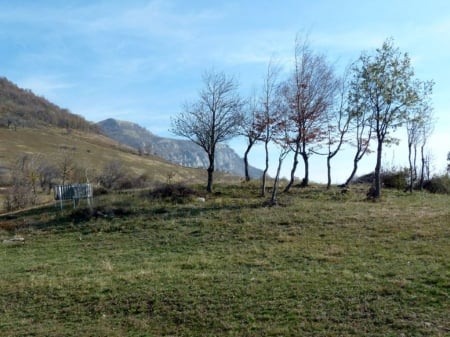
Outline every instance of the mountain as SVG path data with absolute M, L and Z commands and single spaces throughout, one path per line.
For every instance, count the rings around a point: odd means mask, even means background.
M 163 158 L 171 162 L 182 166 L 200 168 L 206 168 L 209 164 L 207 156 L 203 149 L 189 140 L 183 140 L 160 137 L 150 132 L 137 124 L 125 121 L 121 121 L 112 118 L 96 123 L 102 132 L 109 137 L 121 143 L 137 149 L 141 153 L 152 154 Z M 243 159 L 238 156 L 229 146 L 223 144 L 219 144 L 216 151 L 216 161 L 215 166 L 217 170 L 240 176 L 244 176 L 244 166 Z M 261 177 L 262 171 L 251 166 L 249 169 L 251 177 Z
M 87 178 L 91 181 L 96 181 L 112 163 L 121 163 L 127 170 L 129 177 L 146 177 L 146 186 L 168 181 L 169 177 L 172 182 L 189 182 L 202 183 L 206 181 L 206 176 L 204 170 L 182 167 L 154 155 L 141 156 L 135 148 L 121 144 L 101 133 L 97 125 L 56 105 L 41 97 L 36 96 L 29 90 L 23 89 L 4 78 L 0 78 L 0 209 L 3 203 L 5 191 L 4 187 L 9 185 L 16 174 L 15 170 L 20 160 L 27 158 L 32 159 L 33 168 L 38 172 L 52 167 L 53 183 L 59 183 L 62 174 L 59 170 L 63 162 L 70 161 L 72 171 L 69 183 L 83 182 Z M 217 174 L 216 181 L 239 181 L 236 177 L 224 174 Z M 45 197 L 52 198 L 49 194 L 45 193 Z
M 30 90 L 20 88 L 16 85 L 5 78 L 0 78 L 0 127 L 5 127 L 13 129 L 20 127 L 52 126 L 87 131 L 98 131 L 95 124 L 87 121 L 82 117 L 72 113 L 66 109 L 63 109 L 53 103 L 42 97 L 37 96 Z

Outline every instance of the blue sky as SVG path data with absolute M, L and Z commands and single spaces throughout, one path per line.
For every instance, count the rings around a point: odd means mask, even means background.
M 170 119 L 180 111 L 183 103 L 194 99 L 202 85 L 201 75 L 205 70 L 213 68 L 238 77 L 244 97 L 259 88 L 269 59 L 276 57 L 288 72 L 291 66 L 296 33 L 307 33 L 312 48 L 327 55 L 339 72 L 343 66 L 356 59 L 364 50 L 371 51 L 380 46 L 386 38 L 393 37 L 395 45 L 410 55 L 417 78 L 436 81 L 433 102 L 437 124 L 429 144 L 436 172 L 442 172 L 446 164 L 446 154 L 450 149 L 450 2 L 446 0 L 415 1 L 393 0 L 369 1 L 299 0 L 275 1 L 257 0 L 202 1 L 169 0 L 87 1 L 77 0 L 55 1 L 16 1 L 0 0 L 0 75 L 94 122 L 111 117 L 134 122 L 161 136 L 170 136 Z M 334 181 L 343 180 L 349 173 L 351 148 L 334 159 Z M 388 150 L 385 155 L 385 165 L 405 165 L 406 147 L 404 143 Z M 326 176 L 324 158 L 313 156 L 311 174 L 312 180 L 323 181 Z M 362 161 L 361 174 L 373 170 L 375 158 L 370 156 Z M 252 165 L 261 166 L 262 149 L 256 148 L 251 157 Z M 243 152 L 243 141 L 236 139 L 229 143 L 240 156 Z M 288 158 L 283 166 L 285 175 L 291 163 Z M 274 161 L 271 165 L 273 173 L 275 169 Z M 302 176 L 302 166 L 297 175 Z

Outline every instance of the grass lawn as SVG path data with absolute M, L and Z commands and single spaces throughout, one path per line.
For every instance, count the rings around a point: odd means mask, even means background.
M 15 217 L 0 216 L 0 240 L 16 235 L 26 238 L 23 245 L 0 245 L 0 336 L 450 336 L 450 196 L 415 192 L 411 195 L 383 189 L 382 201 L 374 203 L 364 200 L 364 189 L 353 188 L 346 194 L 316 186 L 279 195 L 280 207 L 265 207 L 256 185 L 221 186 L 203 203 L 194 198 L 178 203 L 160 199 L 151 199 L 138 195 L 111 195 L 95 200 L 96 210 L 92 215 L 85 209 L 72 210 L 69 206 L 62 212 L 53 207 L 30 210 Z

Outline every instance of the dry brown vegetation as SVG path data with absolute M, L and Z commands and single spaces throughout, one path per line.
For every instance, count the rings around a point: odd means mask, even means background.
M 0 186 L 10 186 L 14 173 L 14 167 L 21 156 L 27 155 L 38 156 L 41 161 L 45 161 L 54 166 L 61 165 L 62 159 L 69 159 L 79 173 L 74 172 L 70 183 L 85 182 L 87 178 L 92 182 L 96 181 L 98 177 L 109 163 L 120 162 L 122 167 L 126 169 L 125 173 L 127 177 L 136 181 L 138 177 L 145 178 L 146 186 L 151 186 L 166 181 L 177 182 L 202 183 L 206 181 L 206 174 L 204 170 L 178 166 L 151 155 L 141 156 L 134 150 L 97 133 L 51 127 L 41 127 L 37 128 L 18 128 L 14 130 L 6 128 L 0 128 L 0 138 L 2 142 L 0 149 Z M 46 191 L 41 191 L 38 202 L 50 201 L 53 197 Z M 218 173 L 216 180 L 220 181 L 225 178 L 229 181 L 238 180 L 238 178 L 234 178 Z M 0 203 L 3 204 L 5 189 L 1 189 L 0 194 Z M 136 187 L 146 187 L 144 186 L 132 186 Z

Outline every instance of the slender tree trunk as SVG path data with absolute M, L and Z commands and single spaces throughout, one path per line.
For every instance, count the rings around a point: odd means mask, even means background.
M 279 178 L 280 173 L 282 164 L 284 157 L 281 155 L 280 154 L 277 170 L 276 175 L 274 181 L 273 188 L 271 196 L 270 205 L 274 206 L 277 205 L 277 194 Z
M 244 161 L 245 177 L 245 181 L 250 181 L 251 179 L 250 175 L 249 174 L 249 170 L 248 155 L 254 143 L 253 141 L 249 140 L 247 148 L 244 154 Z
M 415 144 L 413 148 L 413 181 L 416 182 L 417 180 L 417 144 Z
M 375 173 L 374 192 L 372 196 L 372 197 L 377 199 L 380 198 L 381 194 L 381 172 L 382 152 L 382 145 L 383 143 L 382 139 L 378 139 L 377 152 L 377 160 L 375 169 Z
M 424 147 L 422 144 L 421 149 L 421 170 L 419 184 L 419 190 L 423 191 L 423 187 L 425 178 L 425 164 L 426 166 L 424 152 Z
M 284 192 L 288 192 L 292 186 L 295 180 L 295 174 L 298 164 L 298 158 L 300 146 L 298 142 L 296 144 L 296 149 L 294 155 L 293 164 L 290 175 L 290 180 L 286 187 L 285 186 Z
M 209 156 L 208 154 L 209 160 L 209 166 L 207 170 L 208 176 L 207 183 L 207 187 L 206 189 L 208 193 L 212 193 L 213 191 L 213 183 L 214 165 L 214 154 L 210 154 Z
M 301 187 L 305 187 L 309 185 L 309 160 L 308 155 L 304 150 L 301 154 L 304 162 L 304 166 L 305 172 L 304 177 L 301 184 Z
M 331 158 L 333 157 L 327 156 L 327 189 L 330 189 L 331 185 Z
M 262 176 L 262 183 L 261 196 L 263 197 L 265 196 L 266 188 L 266 179 L 267 173 L 269 166 L 269 154 L 268 145 L 268 141 L 265 141 L 265 167 Z
M 353 167 L 352 171 L 350 175 L 346 181 L 344 185 L 347 186 L 348 186 L 353 179 L 356 173 L 358 168 L 359 156 L 360 151 L 358 150 L 354 157 L 353 162 Z
M 412 150 L 412 143 L 410 142 L 408 142 L 408 153 L 409 171 L 409 184 L 407 188 L 407 192 L 408 190 L 411 194 L 413 190 L 413 183 L 414 179 L 413 174 L 413 169 Z

